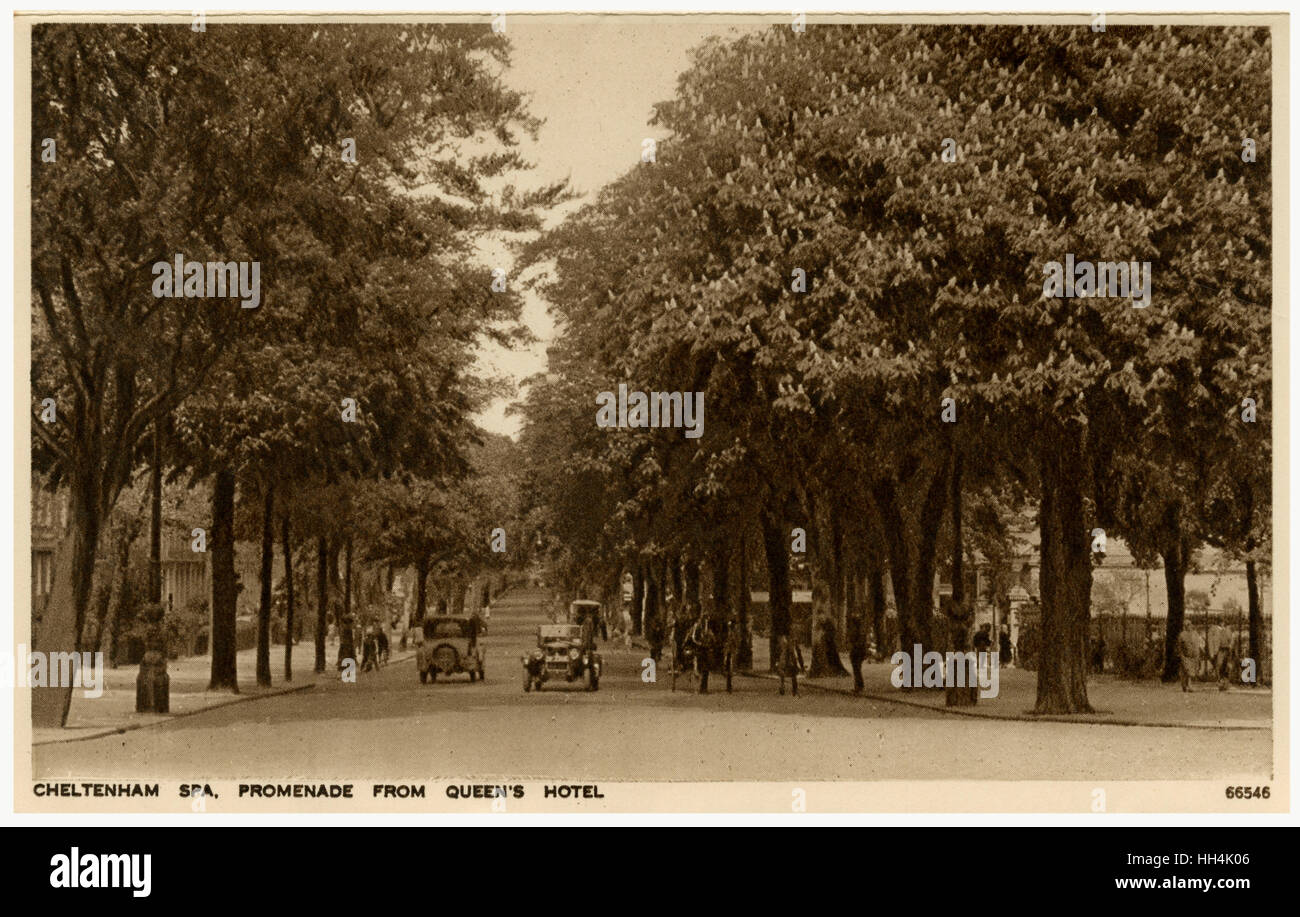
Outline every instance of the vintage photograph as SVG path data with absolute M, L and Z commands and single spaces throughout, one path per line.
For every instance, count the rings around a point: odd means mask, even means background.
M 1286 307 L 1287 123 L 1285 16 L 930 16 L 477 14 L 221 16 L 18 16 L 18 199 L 19 467 L 31 524 L 16 535 L 15 806 L 28 811 L 1047 811 L 1270 812 L 1288 808 L 1285 445 L 1274 459 L 1275 415 L 1285 433 L 1286 341 L 1272 333 Z

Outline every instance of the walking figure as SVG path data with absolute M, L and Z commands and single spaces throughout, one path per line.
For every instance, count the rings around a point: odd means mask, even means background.
M 792 696 L 798 696 L 798 675 L 805 667 L 796 641 L 788 635 L 778 637 L 778 663 L 777 667 L 780 680 L 780 694 L 784 696 L 786 677 L 790 679 Z
M 719 671 L 725 676 L 727 693 L 731 693 L 734 661 L 738 648 L 737 625 L 730 619 L 718 621 L 702 616 L 690 628 L 683 642 L 685 657 L 691 673 L 699 678 L 699 693 L 708 694 L 708 682 L 710 671 Z
M 361 671 L 377 671 L 379 664 L 379 656 L 378 639 L 376 633 L 377 628 L 373 627 L 366 628 L 363 640 L 363 655 L 361 667 Z
M 1186 628 L 1179 635 L 1175 644 L 1178 652 L 1181 688 L 1184 693 L 1190 691 L 1189 682 L 1197 668 L 1204 648 L 1202 642 L 1192 630 Z

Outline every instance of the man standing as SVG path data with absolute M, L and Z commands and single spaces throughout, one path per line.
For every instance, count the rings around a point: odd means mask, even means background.
M 974 636 L 972 641 L 974 649 L 977 653 L 987 653 L 990 649 L 992 645 L 991 628 L 990 624 L 986 623 L 981 625 L 978 631 Z
M 1182 692 L 1188 692 L 1190 679 L 1194 669 L 1197 665 L 1201 654 L 1201 643 L 1196 634 L 1190 629 L 1184 629 L 1180 634 L 1177 640 L 1177 648 L 1180 659 L 1180 677 Z
M 1228 675 L 1231 633 L 1225 626 L 1215 624 L 1209 628 L 1207 636 L 1207 654 L 1211 660 L 1220 691 L 1226 691 L 1228 687 Z
M 468 654 L 472 655 L 476 652 L 478 638 L 483 628 L 483 622 L 479 614 L 476 612 L 470 615 L 468 623 L 468 645 L 467 650 Z

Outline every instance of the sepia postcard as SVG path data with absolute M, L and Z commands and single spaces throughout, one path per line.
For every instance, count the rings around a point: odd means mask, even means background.
M 1287 383 L 1289 24 L 1284 14 L 224 14 L 20 15 L 15 18 L 17 503 L 15 625 L 3 675 L 15 709 L 14 806 L 30 813 L 1270 813 L 1290 810 Z

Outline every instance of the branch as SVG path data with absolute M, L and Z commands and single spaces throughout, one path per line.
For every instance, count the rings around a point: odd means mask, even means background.
M 45 424 L 40 420 L 38 415 L 33 412 L 31 416 L 33 430 L 52 451 L 65 463 L 69 463 L 71 459 L 70 453 L 45 429 Z
M 47 326 L 63 359 L 71 381 L 83 397 L 90 401 L 90 396 L 83 370 L 78 361 L 73 347 L 59 325 L 52 296 L 45 281 L 41 278 L 37 283 L 39 297 Z

